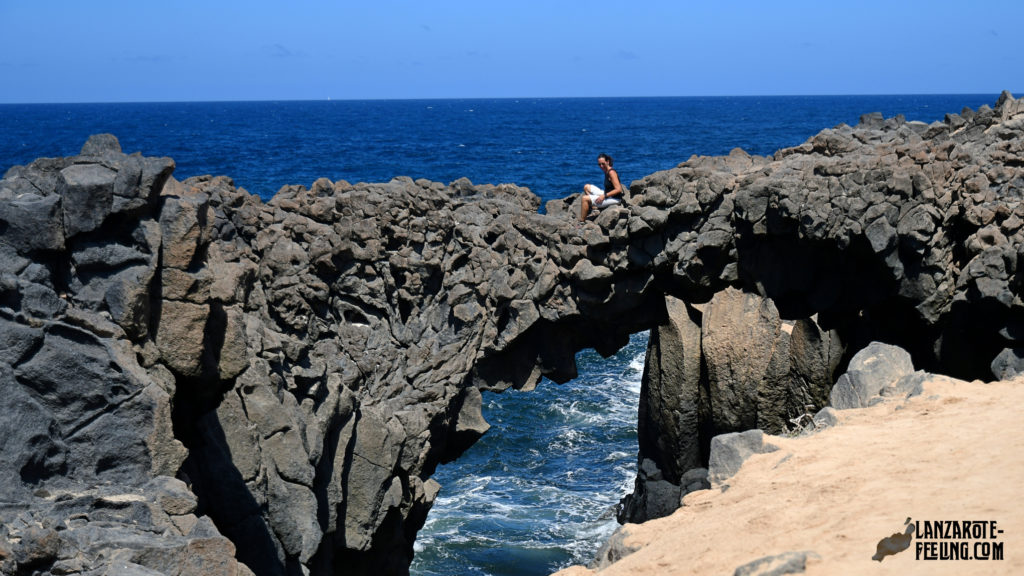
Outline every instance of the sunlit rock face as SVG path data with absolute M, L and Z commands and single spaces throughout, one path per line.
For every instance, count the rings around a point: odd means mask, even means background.
M 755 428 L 780 434 L 830 403 L 830 390 L 850 356 L 874 340 L 896 343 L 912 353 L 915 366 L 969 378 L 1007 378 L 1022 368 L 1019 259 L 1022 221 L 1022 105 L 1005 93 L 994 109 L 967 110 L 930 125 L 866 115 L 857 126 L 825 130 L 799 147 L 778 151 L 772 159 L 748 158 L 738 150 L 727 158 L 695 158 L 673 170 L 650 176 L 633 186 L 645 189 L 647 200 L 695 214 L 696 229 L 676 236 L 699 239 L 676 263 L 672 280 L 684 283 L 682 291 L 665 290 L 688 300 L 667 297 L 667 319 L 652 330 L 639 408 L 640 457 L 636 489 L 620 506 L 619 520 L 637 522 L 671 513 L 686 492 L 705 487 L 711 437 Z M 728 224 L 709 229 L 700 219 L 715 202 L 727 207 L 721 217 Z
M 636 331 L 666 327 L 700 342 L 698 356 L 681 356 L 689 409 L 723 429 L 777 425 L 803 397 L 825 398 L 846 353 L 873 339 L 900 344 L 925 368 L 974 377 L 1013 369 L 1022 354 L 1019 264 L 1024 182 L 1023 106 L 1006 93 L 994 107 L 965 112 L 929 126 L 867 115 L 857 127 L 839 126 L 772 157 L 699 157 L 632 183 L 628 200 L 577 226 L 575 198 L 550 202 L 542 215 L 537 196 L 515 185 L 444 184 L 403 178 L 376 184 L 317 181 L 309 188 L 288 185 L 266 204 L 222 176 L 174 180 L 172 159 L 125 155 L 112 135 L 93 136 L 76 157 L 47 159 L 11 169 L 0 183 L 0 397 L 6 417 L 0 424 L 0 559 L 4 571 L 101 571 L 116 561 L 164 572 L 169 562 L 195 562 L 199 573 L 407 573 L 414 539 L 439 489 L 430 477 L 437 465 L 457 457 L 486 431 L 479 391 L 533 387 L 543 375 L 561 383 L 576 376 L 574 352 L 589 347 L 610 355 Z M 687 456 L 655 459 L 662 475 L 680 474 L 705 448 L 661 422 L 664 448 L 684 446 Z

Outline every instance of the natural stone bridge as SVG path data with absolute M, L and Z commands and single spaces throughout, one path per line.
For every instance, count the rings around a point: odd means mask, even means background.
M 76 158 L 43 159 L 11 170 L 0 183 L 0 431 L 0 566 L 5 573 L 74 573 L 132 564 L 170 574 L 407 573 L 413 541 L 440 487 L 429 478 L 438 464 L 455 459 L 485 432 L 480 390 L 533 387 L 543 375 L 561 383 L 576 376 L 574 353 L 586 347 L 613 354 L 632 333 L 667 323 L 666 295 L 701 325 L 713 323 L 706 303 L 725 293 L 736 311 L 702 347 L 730 346 L 721 336 L 770 327 L 767 349 L 734 349 L 723 363 L 689 358 L 716 414 L 702 433 L 784 425 L 783 417 L 809 398 L 824 398 L 845 355 L 871 340 L 886 340 L 910 350 L 918 366 L 959 376 L 984 378 L 1016 368 L 1024 354 L 1020 251 L 1024 234 L 1024 104 L 1005 93 L 992 109 L 966 110 L 932 126 L 868 114 L 857 127 L 839 126 L 765 159 L 736 151 L 725 157 L 699 157 L 632 183 L 630 200 L 577 227 L 572 199 L 550 202 L 542 215 L 536 195 L 513 185 L 444 184 L 400 178 L 380 184 L 316 181 L 311 188 L 286 187 L 265 204 L 221 176 L 173 180 L 173 160 L 124 155 L 113 136 L 93 136 Z M 826 360 L 810 371 L 799 360 L 811 349 Z M 789 391 L 772 397 L 769 376 Z

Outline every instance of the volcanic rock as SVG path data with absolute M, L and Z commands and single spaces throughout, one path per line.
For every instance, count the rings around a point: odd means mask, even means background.
M 45 574 L 112 571 L 173 573 L 170 563 L 198 573 L 404 574 L 413 555 L 413 540 L 440 489 L 429 476 L 484 434 L 479 391 L 531 388 L 544 376 L 561 383 L 576 376 L 574 353 L 586 347 L 611 355 L 635 332 L 668 325 L 666 294 L 684 303 L 687 315 L 701 316 L 702 381 L 713 394 L 695 399 L 722 428 L 785 424 L 791 406 L 827 397 L 819 383 L 849 362 L 846 354 L 876 340 L 900 346 L 925 370 L 986 379 L 1002 351 L 1024 348 L 1019 264 L 1024 216 L 1024 104 L 1005 93 L 995 105 L 929 125 L 869 117 L 857 127 L 838 126 L 767 158 L 736 151 L 724 157 L 699 157 L 631 183 L 631 202 L 603 211 L 581 228 L 555 210 L 540 215 L 538 197 L 518 186 L 397 179 L 384 183 L 315 182 L 311 187 L 287 186 L 266 203 L 218 175 L 175 181 L 173 160 L 124 154 L 112 135 L 92 137 L 77 157 L 43 159 L 10 169 L 0 182 L 0 399 L 6 414 L 0 452 L 0 553 L 5 571 Z M 160 476 L 176 477 L 197 500 L 192 515 L 171 514 L 147 486 Z M 648 408 L 693 405 L 693 381 L 686 381 L 677 400 L 648 392 Z M 692 462 L 692 445 L 684 462 L 652 457 L 663 477 L 678 477 Z M 749 354 L 722 340 L 722 331 L 745 336 Z M 682 373 L 693 379 L 695 357 L 684 346 Z M 686 445 L 686 432 L 668 435 L 670 446 Z M 692 414 L 679 413 L 680 425 L 692 430 Z M 672 328 L 692 338 L 693 325 Z

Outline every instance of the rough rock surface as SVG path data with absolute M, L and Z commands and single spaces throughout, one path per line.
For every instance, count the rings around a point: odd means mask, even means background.
M 810 430 L 829 425 L 830 407 L 851 408 L 914 392 L 927 372 L 914 372 L 910 354 L 897 347 L 875 342 L 851 361 L 846 356 L 876 338 L 902 344 L 926 367 L 971 377 L 1008 377 L 1024 362 L 1014 340 L 1020 316 L 1018 257 L 1020 246 L 1021 161 L 1001 152 L 1021 149 L 1020 105 L 1003 96 L 1000 109 L 965 110 L 930 126 L 867 114 L 857 127 L 838 126 L 770 159 L 750 158 L 747 170 L 730 169 L 748 158 L 738 150 L 725 159 L 694 158 L 677 169 L 649 176 L 632 187 L 644 189 L 633 203 L 667 205 L 677 214 L 684 205 L 706 217 L 700 194 L 729 206 L 727 226 L 704 223 L 688 237 L 704 239 L 703 249 L 677 261 L 706 275 L 709 261 L 719 277 L 737 277 L 740 290 L 718 288 L 712 278 L 697 273 L 686 303 L 666 297 L 667 321 L 651 330 L 639 409 L 639 464 L 635 490 L 620 503 L 619 522 L 640 522 L 671 513 L 687 490 L 680 479 L 687 468 L 708 466 L 711 438 L 718 434 L 758 429 L 777 434 L 798 426 Z M 901 353 L 900 362 L 876 355 L 878 348 Z M 899 373 L 882 374 L 866 365 L 876 362 Z M 708 192 L 729 187 L 736 192 L 723 198 Z M 976 125 L 980 118 L 1000 118 L 995 124 Z M 839 370 L 849 361 L 850 367 L 832 388 Z M 965 160 L 996 158 L 966 167 Z M 706 248 L 712 239 L 721 246 L 717 251 Z M 678 263 L 673 281 L 683 281 Z M 992 136 L 983 145 L 974 138 Z
M 703 470 L 709 463 L 713 436 L 756 429 L 776 434 L 785 432 L 797 418 L 826 406 L 843 349 L 836 332 L 826 332 L 811 318 L 783 322 L 771 299 L 729 287 L 715 295 L 707 305 L 690 305 L 666 295 L 667 322 L 651 329 L 638 409 L 639 466 L 634 492 L 622 500 L 618 512 L 618 521 L 637 523 L 671 514 L 688 492 L 709 487 L 707 482 L 686 480 L 687 471 Z
M 75 491 L 37 491 L 31 508 L 19 511 L 14 505 L 4 510 L 4 521 L 0 526 L 0 573 L 13 575 L 43 573 L 62 574 L 172 574 L 184 576 L 244 576 L 253 574 L 246 566 L 235 559 L 235 544 L 221 535 L 208 516 L 197 517 L 194 513 L 197 507 L 196 497 L 181 480 L 160 476 L 142 486 L 132 489 L 103 485 Z
M 872 398 L 881 394 L 884 389 L 894 385 L 903 378 L 914 372 L 912 359 L 906 351 L 896 346 L 874 342 L 853 356 L 845 373 L 838 378 L 830 394 L 831 404 L 836 409 L 860 408 L 868 406 Z
M 602 546 L 596 555 L 595 559 L 588 567 L 598 571 L 622 559 L 636 551 L 636 548 L 630 546 L 625 542 L 629 535 L 628 527 L 620 526 L 609 538 Z
M 733 576 L 782 576 L 788 574 L 801 574 L 805 572 L 808 560 L 820 559 L 819 555 L 812 551 L 797 551 L 761 558 L 736 568 Z
M 716 436 L 712 439 L 709 466 L 709 479 L 712 487 L 721 487 L 723 483 L 738 472 L 744 461 L 754 454 L 761 454 L 776 451 L 777 447 L 764 439 L 764 433 L 760 430 L 755 429 L 742 432 L 735 432 Z
M 608 355 L 627 343 L 629 334 L 666 323 L 666 293 L 717 316 L 715 295 L 729 288 L 766 299 L 756 313 L 796 323 L 816 317 L 814 330 L 836 334 L 848 351 L 875 339 L 904 346 L 919 366 L 957 375 L 987 375 L 997 355 L 1006 366 L 1023 346 L 1019 258 L 1024 231 L 1024 104 L 1005 93 L 992 109 L 966 110 L 932 126 L 868 115 L 858 127 L 838 126 L 767 159 L 735 151 L 727 157 L 699 157 L 631 184 L 631 203 L 606 210 L 580 229 L 574 226 L 563 201 L 551 202 L 542 216 L 536 196 L 514 185 L 443 184 L 406 178 L 375 184 L 317 181 L 311 187 L 287 186 L 265 204 L 223 176 L 173 180 L 173 160 L 123 154 L 113 136 L 92 137 L 77 157 L 45 159 L 10 169 L 0 183 L 0 395 L 5 415 L 0 444 L 0 523 L 7 527 L 0 560 L 24 573 L 189 573 L 170 555 L 131 556 L 134 537 L 174 535 L 186 550 L 197 538 L 234 542 L 235 558 L 257 574 L 405 573 L 415 537 L 440 487 L 429 478 L 437 465 L 455 458 L 485 432 L 479 391 L 532 387 L 543 375 L 561 383 L 576 376 L 574 353 L 587 346 Z M 199 535 L 162 523 L 165 503 L 114 521 L 127 533 L 101 533 L 106 492 L 132 495 L 162 476 L 180 478 L 196 498 L 195 518 L 210 518 Z M 727 350 L 715 366 L 725 393 L 749 398 L 748 368 Z M 218 545 L 219 557 L 200 561 L 203 572 L 246 570 L 232 560 L 230 547 Z M 54 542 L 53 537 L 80 520 L 91 539 L 77 548 Z M 97 494 L 74 509 L 52 494 Z M 746 426 L 752 416 L 747 409 L 730 412 L 729 422 Z

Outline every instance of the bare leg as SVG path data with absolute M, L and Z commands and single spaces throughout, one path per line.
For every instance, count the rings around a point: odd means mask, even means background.
M 581 198 L 581 204 L 580 221 L 584 222 L 590 210 L 591 204 L 590 197 L 585 194 Z

